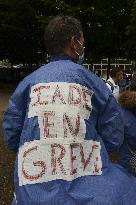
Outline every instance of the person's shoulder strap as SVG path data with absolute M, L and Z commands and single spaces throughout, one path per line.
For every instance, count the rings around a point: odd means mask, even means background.
M 111 86 L 111 90 L 113 94 L 114 88 L 114 86 L 112 82 L 108 81 L 105 82 Z

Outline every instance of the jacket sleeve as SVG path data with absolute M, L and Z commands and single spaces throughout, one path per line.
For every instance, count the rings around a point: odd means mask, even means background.
M 128 144 L 135 150 L 136 150 L 136 117 L 129 111 L 125 110 L 124 112 L 125 124 L 125 139 Z
M 106 104 L 103 109 L 99 115 L 98 120 L 98 132 L 102 138 L 103 141 L 107 150 L 109 153 L 115 151 L 117 151 L 123 142 L 124 138 L 124 128 L 123 117 L 121 108 L 114 97 L 111 95 L 110 94 Z
M 13 94 L 10 98 L 9 103 L 7 110 L 4 115 L 3 122 L 3 129 L 4 139 L 5 143 L 8 147 L 10 149 L 17 152 L 19 147 L 20 137 L 22 130 L 23 127 L 26 110 L 26 100 L 25 91 L 25 87 L 22 82 L 17 88 Z

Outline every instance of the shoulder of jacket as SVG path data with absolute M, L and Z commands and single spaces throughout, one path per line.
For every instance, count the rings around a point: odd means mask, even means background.
M 106 84 L 110 85 L 112 92 L 114 91 L 114 86 L 112 82 L 108 80 L 107 79 Z

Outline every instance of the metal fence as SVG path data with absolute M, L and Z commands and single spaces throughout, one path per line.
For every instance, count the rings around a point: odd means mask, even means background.
M 90 64 L 84 64 L 85 67 L 90 70 L 94 72 L 94 73 L 99 72 L 100 76 L 104 78 L 107 76 L 107 71 L 108 63 L 106 63 L 100 62 L 102 63 Z M 115 68 L 117 67 L 121 68 L 124 73 L 129 74 L 127 75 L 133 74 L 135 65 L 133 61 L 131 61 L 127 63 L 123 63 L 117 62 L 119 63 L 112 63 L 110 64 L 111 68 Z
M 21 80 L 28 75 L 33 72 L 37 68 L 31 68 L 31 69 L 27 67 L 28 68 L 4 68 L 0 67 L 0 80 L 16 81 L 20 81 Z M 100 76 L 104 78 L 106 77 L 107 73 L 107 68 L 108 64 L 106 63 L 100 62 L 102 63 L 90 64 L 84 64 L 85 67 L 90 70 L 94 72 L 94 73 L 99 72 Z M 113 63 L 112 62 L 111 67 L 121 67 L 124 72 L 124 73 L 128 74 L 132 74 L 134 70 L 134 64 L 132 61 L 129 63 L 124 63 L 126 64 L 120 63 Z

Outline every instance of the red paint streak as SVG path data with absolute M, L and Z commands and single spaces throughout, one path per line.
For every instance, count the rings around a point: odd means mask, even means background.
M 85 160 L 84 155 L 83 147 L 81 143 L 80 145 L 80 149 L 81 161 L 84 166 L 84 171 L 85 169 L 89 163 L 91 159 L 92 155 L 93 150 L 91 153 L 90 151 L 90 153 L 87 159 L 88 160 Z
M 91 105 L 88 103 L 90 103 L 87 98 L 87 97 L 91 98 L 93 93 L 91 91 L 83 89 L 83 99 L 85 103 L 85 106 L 86 110 L 91 111 Z
M 41 98 L 41 91 L 44 89 L 48 89 L 51 87 L 49 86 L 40 86 L 36 88 L 33 90 L 33 93 L 37 93 L 37 101 L 36 102 L 32 104 L 32 106 L 43 105 L 44 104 L 45 105 L 49 103 L 46 101 L 42 101 Z
M 57 134 L 50 134 L 49 132 L 51 128 L 49 127 L 54 127 L 54 122 L 49 122 L 49 118 L 55 116 L 55 112 L 54 111 L 50 111 L 48 112 L 44 112 L 43 120 L 44 134 L 44 138 L 56 138 L 57 136 Z
M 76 156 L 73 156 L 73 149 L 79 147 L 79 144 L 77 143 L 72 143 L 74 144 L 70 144 L 71 148 L 71 175 L 75 174 L 76 172 L 77 174 L 77 168 L 74 168 L 74 161 L 77 159 Z
M 77 105 L 81 104 L 81 91 L 79 87 L 75 85 L 70 85 L 69 88 L 69 101 L 68 99 L 69 103 L 70 104 Z M 76 92 L 78 95 L 78 96 L 75 100 L 74 97 L 76 96 Z
M 71 121 L 70 120 L 69 116 L 65 113 L 63 115 L 63 119 L 64 133 L 64 137 L 67 137 L 68 134 L 66 133 L 68 132 L 67 127 L 67 125 L 71 134 L 74 138 L 77 137 L 79 131 L 80 125 L 80 116 L 78 112 L 77 117 L 75 120 L 76 121 L 75 125 L 75 129 L 73 126 Z
M 41 171 L 39 174 L 33 175 L 28 174 L 27 170 L 25 170 L 24 166 L 25 158 L 29 155 L 30 155 L 31 152 L 36 151 L 37 151 L 37 146 L 36 146 L 32 148 L 31 148 L 24 152 L 23 157 L 24 159 L 22 163 L 22 174 L 24 177 L 26 179 L 31 181 L 36 180 L 40 178 L 42 178 L 43 175 L 45 175 L 45 172 L 47 168 L 46 169 L 46 165 L 45 162 L 41 161 L 33 162 L 34 167 L 37 166 L 41 167 L 42 170 Z
M 62 104 L 66 104 L 66 103 L 62 94 L 58 85 L 57 84 L 56 89 L 52 98 L 52 104 L 55 103 L 56 98 L 59 98 L 62 103 Z
M 52 156 L 51 163 L 52 171 L 52 175 L 58 174 L 57 173 L 57 161 L 58 163 L 62 173 L 65 175 L 66 175 L 66 170 L 64 168 L 62 161 L 61 161 L 62 159 L 65 155 L 66 151 L 64 147 L 62 145 L 58 144 L 52 144 L 51 146 L 52 150 L 51 148 L 52 152 L 51 150 Z M 61 153 L 58 157 L 54 156 L 56 155 L 56 149 L 61 149 Z

